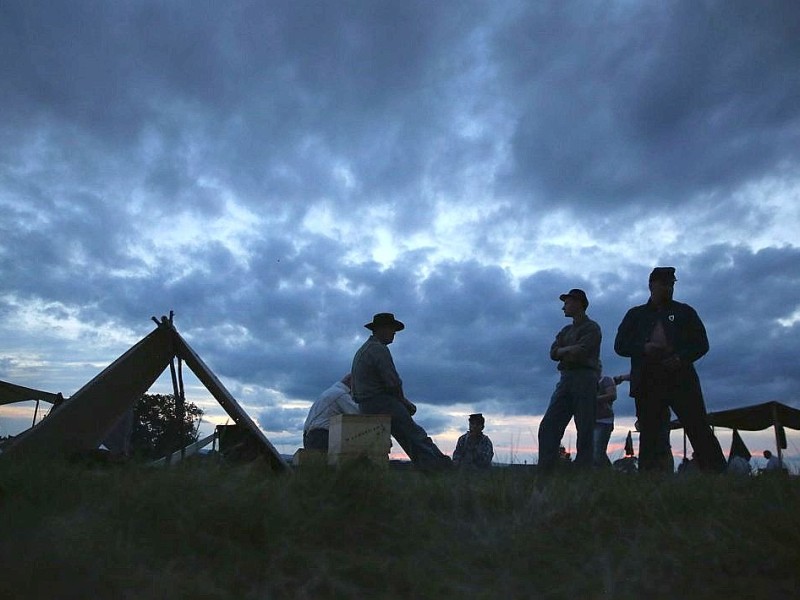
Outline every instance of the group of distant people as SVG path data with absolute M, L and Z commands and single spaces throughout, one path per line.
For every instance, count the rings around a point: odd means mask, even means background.
M 672 470 L 669 430 L 670 410 L 676 412 L 695 451 L 697 468 L 707 471 L 724 471 L 727 461 L 709 425 L 695 362 L 709 351 L 705 327 L 693 307 L 674 300 L 675 267 L 657 267 L 650 273 L 648 284 L 650 295 L 647 303 L 629 309 L 618 328 L 614 344 L 616 354 L 630 359 L 630 373 L 614 378 L 603 375 L 600 359 L 601 327 L 586 315 L 589 301 L 584 291 L 576 288 L 559 296 L 565 316 L 573 321 L 558 332 L 550 349 L 550 358 L 557 363 L 560 377 L 538 430 L 539 468 L 547 473 L 559 465 L 561 442 L 569 421 L 574 419 L 577 432 L 575 466 L 608 465 L 607 446 L 615 422 L 612 405 L 616 397 L 616 385 L 629 379 L 640 433 L 639 470 Z M 388 346 L 405 326 L 390 313 L 378 313 L 365 326 L 372 333 L 355 354 L 350 373 L 324 393 L 312 407 L 304 428 L 305 448 L 327 450 L 327 426 L 334 413 L 391 415 L 391 433 L 415 465 L 428 469 L 448 468 L 454 464 L 483 467 L 491 464 L 493 453 L 491 441 L 483 432 L 485 421 L 481 414 L 469 415 L 469 431 L 459 438 L 452 460 L 443 454 L 413 417 L 417 408 L 406 396 Z
M 753 468 L 750 463 L 750 456 L 749 451 L 745 455 L 735 454 L 730 457 L 728 461 L 726 472 L 733 475 L 751 475 L 753 472 Z M 779 457 L 772 454 L 771 450 L 763 450 L 763 457 L 767 461 L 764 467 L 758 468 L 757 473 L 762 474 L 787 474 L 788 470 Z M 685 456 L 678 467 L 678 473 L 684 473 L 692 472 L 697 469 L 696 453 L 692 451 L 692 458 L 688 460 Z

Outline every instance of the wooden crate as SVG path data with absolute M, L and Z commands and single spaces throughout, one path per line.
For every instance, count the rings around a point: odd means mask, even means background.
M 388 454 L 391 448 L 391 417 L 387 415 L 336 415 L 330 419 L 328 456 L 330 464 L 337 464 L 343 461 L 359 457 L 366 457 L 374 461 L 388 464 Z

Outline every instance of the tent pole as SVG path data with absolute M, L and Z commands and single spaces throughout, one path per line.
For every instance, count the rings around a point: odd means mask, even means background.
M 178 412 L 179 420 L 179 434 L 181 441 L 181 460 L 185 459 L 185 452 L 184 435 L 186 427 L 185 420 L 185 399 L 184 384 L 182 374 L 182 360 L 180 356 L 177 356 L 178 380 L 178 385 L 180 397 L 180 408 Z
M 175 366 L 175 357 L 173 354 L 169 364 L 172 382 L 176 409 L 175 412 L 175 419 L 178 423 L 177 431 L 178 441 L 181 447 L 183 445 L 181 437 L 182 427 L 181 421 L 182 419 L 182 412 L 179 408 L 180 404 L 180 396 Z M 174 450 L 170 450 L 167 455 L 167 464 L 170 464 L 171 455 Z
M 783 469 L 782 450 L 781 446 L 782 446 L 779 434 L 779 428 L 780 424 L 778 420 L 777 411 L 777 407 L 774 403 L 772 406 L 772 414 L 773 426 L 775 437 L 775 442 L 777 451 L 778 459 L 779 469 Z
M 36 404 L 32 423 L 31 428 L 35 425 L 39 407 L 40 400 L 36 398 Z

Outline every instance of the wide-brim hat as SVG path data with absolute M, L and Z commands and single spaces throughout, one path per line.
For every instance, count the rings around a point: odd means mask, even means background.
M 566 298 L 571 297 L 576 299 L 582 303 L 584 309 L 588 308 L 589 302 L 585 292 L 580 289 L 574 288 L 568 292 L 560 295 L 559 298 L 562 302 L 566 300 Z
M 364 327 L 374 331 L 374 329 L 386 326 L 392 326 L 396 332 L 404 329 L 405 324 L 395 318 L 393 313 L 378 313 L 374 315 L 372 322 L 365 324 Z

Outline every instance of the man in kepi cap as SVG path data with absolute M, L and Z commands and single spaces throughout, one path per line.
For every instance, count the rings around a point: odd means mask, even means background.
M 660 433 L 668 426 L 671 408 L 681 422 L 695 452 L 697 464 L 701 469 L 722 472 L 726 466 L 725 457 L 709 425 L 699 379 L 693 363 L 708 352 L 709 345 L 705 328 L 695 310 L 690 306 L 673 300 L 675 279 L 675 267 L 657 267 L 651 273 L 649 279 L 650 298 L 647 303 L 630 309 L 619 326 L 615 342 L 615 353 L 631 359 L 630 395 L 635 398 L 640 432 L 639 466 L 641 470 L 672 470 L 672 459 Z
M 469 426 L 468 432 L 459 437 L 456 447 L 453 453 L 453 463 L 460 468 L 490 468 L 493 455 L 493 446 L 489 437 L 484 434 L 485 420 L 481 413 L 469 414 L 468 422 Z
M 589 303 L 584 290 L 573 289 L 559 297 L 563 304 L 564 316 L 572 319 L 572 324 L 565 327 L 557 334 L 550 350 L 551 359 L 558 362 L 558 369 L 561 375 L 538 430 L 539 454 L 539 468 L 546 472 L 553 469 L 557 463 L 560 443 L 569 420 L 574 418 L 577 431 L 577 437 L 575 466 L 590 467 L 593 463 L 593 439 L 596 411 L 597 380 L 600 368 L 599 361 L 600 346 L 602 338 L 600 326 L 585 315 Z
M 447 468 L 452 465 L 450 458 L 442 453 L 423 429 L 412 418 L 416 411 L 416 406 L 405 397 L 401 380 L 397 372 L 391 355 L 387 346 L 393 342 L 396 332 L 403 330 L 405 325 L 396 319 L 392 313 L 377 313 L 365 327 L 371 330 L 372 334 L 356 353 L 352 365 L 352 379 L 351 383 L 353 398 L 363 414 L 387 414 L 391 416 L 391 433 L 415 465 L 425 469 Z

